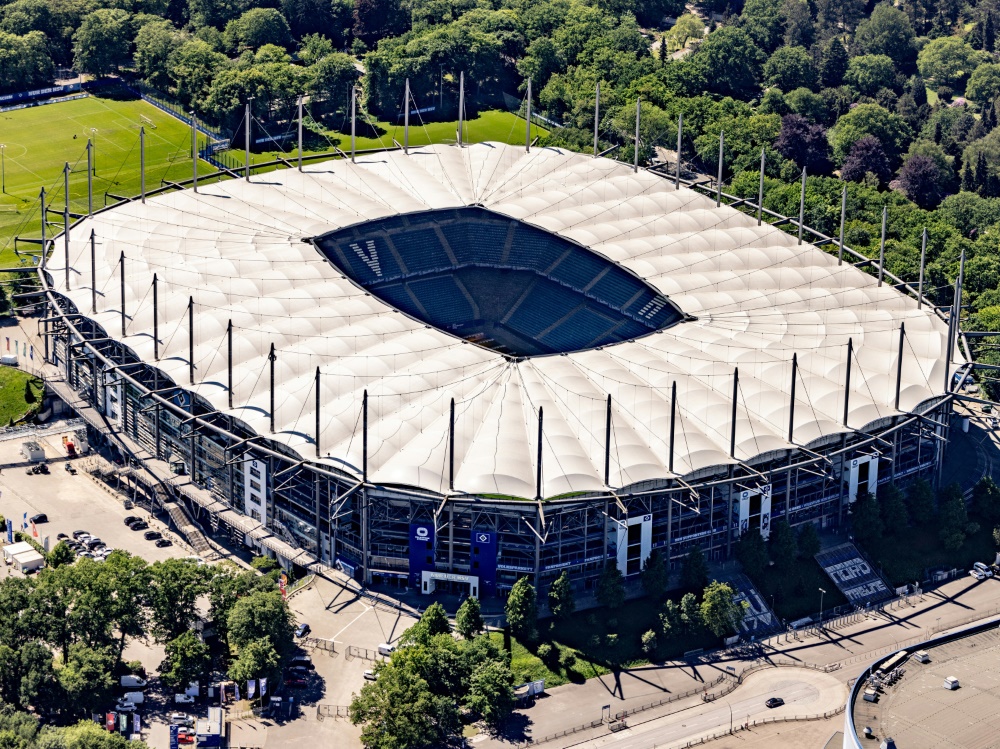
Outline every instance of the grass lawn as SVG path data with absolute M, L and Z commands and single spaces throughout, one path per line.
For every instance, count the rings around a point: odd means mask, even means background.
M 967 537 L 964 544 L 956 551 L 945 550 L 941 545 L 935 525 L 922 526 L 907 528 L 901 536 L 883 538 L 876 547 L 866 550 L 873 559 L 882 566 L 885 576 L 892 585 L 897 586 L 924 579 L 925 568 L 949 568 L 969 569 L 976 560 L 989 564 L 995 557 L 996 547 L 992 538 L 992 529 L 982 524 L 978 532 Z
M 544 679 L 548 688 L 572 682 L 581 684 L 587 679 L 607 673 L 608 669 L 589 661 L 578 652 L 564 645 L 553 643 L 553 655 L 547 664 L 536 655 L 537 644 L 530 649 L 512 637 L 511 642 L 512 670 L 518 684 Z M 504 633 L 493 632 L 489 635 L 503 645 Z
M 5 366 L 0 366 L 0 427 L 5 426 L 24 415 L 31 407 L 39 405 L 42 396 L 43 388 L 42 382 L 33 376 L 16 368 Z M 26 393 L 29 388 L 33 399 L 32 404 L 26 401 Z
M 124 100 L 107 96 L 91 96 L 83 99 L 0 113 L 0 140 L 6 147 L 3 152 L 5 190 L 0 196 L 0 263 L 18 263 L 13 254 L 14 235 L 40 237 L 39 189 L 45 186 L 48 204 L 61 211 L 63 204 L 63 167 L 65 162 L 71 163 L 70 187 L 71 211 L 86 213 L 87 207 L 86 143 L 89 136 L 95 143 L 94 209 L 105 206 L 105 192 L 128 196 L 140 194 L 139 127 L 144 124 L 146 131 L 146 189 L 159 187 L 162 179 L 185 179 L 191 176 L 190 130 L 188 126 L 141 100 Z M 61 218 L 50 213 L 49 220 L 61 223 Z
M 495 141 L 518 145 L 525 145 L 525 120 L 509 112 L 490 110 L 464 123 L 465 143 Z M 350 150 L 350 123 L 332 115 L 319 124 L 325 128 L 323 136 L 313 132 L 304 133 L 303 155 L 330 153 L 337 147 L 346 152 Z M 373 123 L 373 128 L 359 118 L 357 127 L 356 148 L 360 150 L 393 147 L 393 138 L 401 144 L 403 139 L 403 126 L 381 121 Z M 433 143 L 457 143 L 457 121 L 422 123 L 413 115 L 410 130 L 410 146 L 418 146 Z M 251 164 L 273 161 L 280 156 L 293 161 L 297 153 L 297 136 L 293 129 L 293 137 L 287 141 L 285 150 L 251 154 Z M 235 143 L 235 148 L 225 152 L 226 160 L 234 166 L 244 164 L 245 150 Z M 532 139 L 549 133 L 544 129 L 532 124 Z

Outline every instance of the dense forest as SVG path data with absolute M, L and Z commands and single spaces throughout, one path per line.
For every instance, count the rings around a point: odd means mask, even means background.
M 766 207 L 796 216 L 801 171 L 807 170 L 806 223 L 834 236 L 839 231 L 840 189 L 849 184 L 846 242 L 864 254 L 878 254 L 883 206 L 888 206 L 887 269 L 906 280 L 917 280 L 922 229 L 928 228 L 928 286 L 937 303 L 949 304 L 961 252 L 967 256 L 967 329 L 1000 330 L 1000 131 L 997 127 L 1000 87 L 996 37 L 1000 14 L 996 0 L 917 0 L 878 4 L 855 0 L 711 0 L 702 5 L 684 5 L 677 0 L 113 0 L 0 0 L 0 86 L 13 91 L 48 82 L 57 69 L 71 67 L 97 77 L 119 72 L 142 82 L 224 128 L 236 128 L 248 98 L 262 121 L 289 118 L 301 93 L 327 133 L 343 122 L 352 85 L 358 85 L 364 112 L 386 121 L 399 117 L 406 78 L 424 118 L 455 119 L 459 73 L 464 73 L 471 115 L 484 108 L 516 105 L 531 77 L 534 108 L 556 124 L 545 143 L 584 150 L 591 148 L 596 86 L 600 84 L 602 147 L 619 146 L 616 157 L 632 161 L 635 100 L 642 98 L 640 158 L 645 164 L 676 142 L 678 115 L 684 115 L 683 157 L 695 168 L 714 174 L 720 130 L 725 132 L 724 178 L 731 192 L 755 197 L 762 148 L 766 157 Z M 991 343 L 981 343 L 980 357 L 992 359 Z

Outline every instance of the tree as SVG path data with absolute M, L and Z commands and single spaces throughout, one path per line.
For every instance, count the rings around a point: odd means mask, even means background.
M 853 536 L 862 546 L 870 549 L 882 538 L 883 528 L 878 505 L 875 495 L 870 492 L 865 492 L 860 494 L 851 507 L 851 524 Z
M 713 581 L 705 589 L 700 609 L 700 617 L 705 626 L 718 637 L 727 636 L 738 631 L 739 624 L 744 614 L 745 608 L 736 598 L 736 594 L 728 584 Z
M 205 41 L 195 39 L 183 43 L 170 54 L 167 64 L 167 72 L 174 85 L 174 95 L 186 106 L 201 109 L 203 102 L 209 94 L 212 82 L 215 76 L 227 63 L 227 57 L 213 50 Z
M 624 577 L 614 560 L 608 560 L 605 565 L 603 572 L 598 581 L 596 596 L 599 603 L 610 611 L 614 611 L 621 607 L 625 599 Z
M 440 634 L 447 634 L 451 632 L 451 627 L 444 607 L 438 602 L 434 602 L 424 611 L 418 623 L 423 626 L 427 632 L 428 636 L 433 637 Z
M 385 37 L 396 36 L 406 30 L 406 16 L 402 11 L 401 6 L 398 0 L 354 0 L 354 14 L 353 35 L 364 43 L 367 48 L 374 49 L 377 42 Z
M 819 71 L 820 83 L 824 88 L 828 88 L 840 86 L 848 69 L 849 59 L 847 52 L 842 43 L 837 37 L 833 37 L 822 48 Z
M 481 606 L 478 598 L 474 597 L 468 597 L 460 606 L 456 615 L 456 630 L 467 640 L 472 640 L 484 630 L 485 626 L 481 612 Z
M 939 495 L 938 502 L 938 534 L 944 548 L 953 551 L 959 549 L 963 544 L 968 533 L 973 531 L 969 522 L 965 502 L 961 488 L 956 482 L 944 488 Z
M 680 609 L 680 619 L 682 624 L 689 632 L 695 630 L 702 624 L 701 619 L 701 612 L 695 593 L 687 593 L 681 598 Z
M 868 174 L 873 174 L 879 184 L 887 183 L 891 177 L 892 173 L 888 158 L 885 153 L 880 142 L 876 137 L 868 135 L 863 137 L 854 143 L 841 169 L 841 177 L 844 181 L 863 182 Z
M 882 524 L 885 534 L 891 536 L 904 533 L 909 523 L 909 516 L 903 494 L 894 484 L 889 484 L 880 490 L 878 502 Z
M 994 63 L 984 63 L 976 68 L 968 80 L 965 93 L 966 97 L 982 105 L 988 102 L 996 100 L 1000 95 L 1000 64 Z
M 905 494 L 906 503 L 911 519 L 919 525 L 926 525 L 934 521 L 934 493 L 932 487 L 926 480 L 919 478 L 911 483 Z
M 785 92 L 801 87 L 812 89 L 816 84 L 816 75 L 811 58 L 807 50 L 802 47 L 792 47 L 784 46 L 777 49 L 766 62 L 763 69 L 763 76 L 765 83 L 769 86 L 776 86 Z
M 677 603 L 672 600 L 667 600 L 664 605 L 663 610 L 660 616 L 661 629 L 665 637 L 669 637 L 682 627 L 681 612 L 680 608 Z
M 854 39 L 854 48 L 859 55 L 886 55 L 904 72 L 912 71 L 916 56 L 914 41 L 915 35 L 909 19 L 905 13 L 888 1 L 876 5 L 869 18 L 859 24 Z
M 163 561 L 159 561 L 150 566 L 151 578 L 148 592 L 153 633 L 161 643 L 172 640 L 185 631 L 191 629 L 197 617 L 196 601 L 198 597 L 206 591 L 205 573 L 196 565 L 189 560 L 170 559 Z
M 354 725 L 363 725 L 361 744 L 372 749 L 389 749 L 418 748 L 450 745 L 449 739 L 459 724 L 458 715 L 452 698 L 434 694 L 423 677 L 392 664 L 376 666 L 376 680 L 365 684 L 360 693 L 353 696 L 349 709 L 350 719 Z
M 828 172 L 830 167 L 829 155 L 830 151 L 826 130 L 822 125 L 810 123 L 805 117 L 797 114 L 790 114 L 782 118 L 781 131 L 775 145 L 776 150 L 783 156 L 794 161 L 799 168 L 805 167 L 810 174 L 816 175 Z
M 709 90 L 720 95 L 738 97 L 748 90 L 756 88 L 761 66 L 763 62 L 762 55 L 758 47 L 746 33 L 740 29 L 726 26 L 709 35 L 691 58 L 707 81 Z
M 149 627 L 149 591 L 152 572 L 145 560 L 121 550 L 117 550 L 109 555 L 101 567 L 101 571 L 106 578 L 106 583 L 109 590 L 108 601 L 110 605 L 110 623 L 118 633 L 118 644 L 115 662 L 120 665 L 127 639 L 145 636 Z
M 498 660 L 492 660 L 473 671 L 471 675 L 468 694 L 465 704 L 468 709 L 481 717 L 486 725 L 494 731 L 498 729 L 510 715 L 513 709 L 515 699 L 513 686 L 514 676 L 507 664 Z
M 797 537 L 797 546 L 800 559 L 811 560 L 819 553 L 821 546 L 817 529 L 815 524 L 811 522 L 807 522 L 800 526 Z
M 923 209 L 932 209 L 937 207 L 944 195 L 945 190 L 941 173 L 933 159 L 925 155 L 915 154 L 907 159 L 902 168 L 899 175 L 900 188 L 907 197 Z
M 812 122 L 821 123 L 827 119 L 827 105 L 823 96 L 816 94 L 805 88 L 798 88 L 788 93 L 785 100 L 791 111 L 804 117 Z
M 257 591 L 238 600 L 232 607 L 227 618 L 228 643 L 232 646 L 241 649 L 251 642 L 260 639 L 266 639 L 281 657 L 289 653 L 293 646 L 293 626 L 289 609 L 279 591 Z M 436 606 L 440 609 L 440 604 L 432 604 L 431 608 Z
M 129 45 L 132 31 L 128 12 L 118 9 L 98 9 L 86 16 L 74 36 L 74 63 L 78 70 L 100 77 L 116 72 L 119 68 L 129 62 Z
M 674 26 L 660 37 L 665 42 L 667 52 L 674 52 L 684 48 L 689 40 L 703 38 L 705 34 L 705 25 L 702 19 L 692 13 L 685 13 L 678 17 Z
M 55 712 L 64 706 L 65 698 L 64 691 L 55 673 L 52 654 L 45 646 L 38 642 L 29 642 L 19 650 L 19 704 L 33 707 L 37 712 L 44 713 Z
M 102 711 L 113 701 L 116 685 L 112 675 L 113 656 L 105 650 L 93 650 L 80 642 L 71 646 L 69 659 L 57 672 L 59 682 L 65 694 L 68 712 L 78 715 L 82 713 L 88 715 Z
M 978 481 L 974 487 L 971 500 L 972 515 L 986 525 L 991 526 L 1000 522 L 1000 489 L 990 476 L 986 476 Z
M 46 561 L 49 567 L 58 567 L 64 565 L 72 564 L 76 558 L 72 550 L 64 543 L 60 540 L 47 556 Z
M 970 76 L 983 59 L 981 54 L 959 38 L 946 36 L 935 39 L 927 43 L 918 55 L 917 64 L 922 76 L 927 79 L 934 79 L 935 83 L 951 86 L 959 86 Z
M 209 648 L 201 639 L 196 632 L 189 630 L 168 643 L 165 649 L 165 658 L 159 668 L 161 681 L 169 687 L 179 689 L 186 687 L 191 681 L 198 681 L 209 666 L 211 661 Z
M 17 92 L 48 84 L 51 80 L 54 66 L 50 55 L 46 38 L 42 31 L 34 30 L 20 36 L 0 30 L 0 93 L 9 92 Z
M 550 612 L 556 619 L 563 620 L 569 618 L 575 610 L 575 601 L 571 582 L 567 572 L 563 571 L 553 582 L 548 593 L 548 603 Z
M 847 113 L 841 116 L 831 131 L 830 139 L 835 161 L 839 163 L 844 163 L 856 142 L 869 135 L 877 138 L 891 166 L 897 164 L 911 137 L 911 132 L 905 121 L 899 116 L 876 104 L 859 104 Z
M 641 576 L 641 580 L 644 591 L 650 598 L 657 599 L 663 596 L 669 580 L 669 573 L 663 556 L 658 549 L 652 549 L 644 564 Z
M 171 54 L 184 40 L 168 20 L 159 20 L 142 25 L 135 38 L 135 49 L 133 60 L 137 71 L 149 85 L 166 90 L 171 82 L 168 72 L 168 61 Z
M 535 638 L 537 617 L 537 606 L 536 591 L 525 576 L 515 582 L 508 596 L 505 607 L 506 618 L 512 634 L 517 638 L 530 641 Z
M 892 59 L 885 55 L 863 55 L 851 59 L 843 81 L 852 87 L 862 95 L 872 97 L 876 96 L 880 89 L 891 88 L 895 85 L 896 71 Z
M 779 570 L 786 572 L 793 568 L 798 555 L 795 533 L 786 519 L 782 518 L 772 523 L 770 535 L 768 541 L 768 550 L 770 558 Z
M 992 536 L 995 544 L 1000 550 L 1000 526 L 993 528 Z
M 751 580 L 759 581 L 768 563 L 768 557 L 767 548 L 763 538 L 758 530 L 754 529 L 743 532 L 735 548 L 735 556 Z
M 239 651 L 238 657 L 232 661 L 228 670 L 228 675 L 230 679 L 245 687 L 247 682 L 252 679 L 267 678 L 271 684 L 275 684 L 280 672 L 281 657 L 267 637 L 247 642 Z
M 681 588 L 688 590 L 702 590 L 708 582 L 708 566 L 701 548 L 697 546 L 692 546 L 686 555 L 682 564 L 681 577 Z
M 748 0 L 744 4 L 743 9 L 738 18 L 738 24 L 741 30 L 745 32 L 754 43 L 767 54 L 772 53 L 780 45 L 782 37 L 782 19 L 779 4 L 765 0 Z
M 653 630 L 647 630 L 641 637 L 641 644 L 644 654 L 649 658 L 653 657 L 657 648 L 657 633 Z
M 344 53 L 333 53 L 325 56 L 307 70 L 310 76 L 309 91 L 312 96 L 345 105 L 348 88 L 356 82 L 359 75 L 352 58 Z
M 209 615 L 221 640 L 228 644 L 228 621 L 229 613 L 238 600 L 259 591 L 270 591 L 275 589 L 276 582 L 268 575 L 259 575 L 252 571 L 245 570 L 228 563 L 213 566 L 211 578 L 208 583 L 208 593 L 210 605 Z M 252 567 L 261 558 L 257 557 L 251 563 Z
M 248 10 L 239 17 L 226 25 L 224 37 L 227 47 L 239 51 L 247 49 L 256 50 L 265 45 L 270 44 L 287 47 L 291 40 L 291 31 L 285 18 L 279 11 L 273 8 L 258 7 Z

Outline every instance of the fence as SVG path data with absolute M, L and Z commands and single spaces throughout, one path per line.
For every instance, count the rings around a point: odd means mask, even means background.
M 311 637 L 302 639 L 301 644 L 305 647 L 311 648 L 325 652 L 331 657 L 335 657 L 338 653 L 336 649 L 336 642 L 331 639 L 313 638 Z
M 147 102 L 168 114 L 190 126 L 191 122 L 190 113 L 184 111 L 183 107 L 170 101 L 157 92 L 138 81 L 129 82 L 122 79 L 121 84 Z M 216 141 L 224 141 L 228 143 L 228 139 L 217 129 L 211 127 L 199 120 L 196 124 L 198 131 Z
M 349 709 L 347 706 L 319 703 L 316 709 L 316 717 L 319 722 L 329 717 L 336 720 L 343 719 L 349 719 Z
M 747 724 L 747 729 L 769 724 L 790 722 L 809 721 L 828 719 L 844 712 L 846 706 L 842 706 L 826 713 L 803 716 L 770 717 L 752 721 Z M 689 747 L 701 745 L 718 738 L 737 733 L 746 729 L 741 725 L 732 730 L 723 730 L 682 743 L 653 745 L 653 749 L 685 749 Z
M 379 655 L 377 651 L 355 646 L 348 646 L 346 650 L 346 660 L 352 660 L 355 658 L 371 661 L 375 661 Z

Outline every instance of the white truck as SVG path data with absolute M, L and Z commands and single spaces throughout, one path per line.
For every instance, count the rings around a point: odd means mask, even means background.
M 128 688 L 143 688 L 147 686 L 147 681 L 140 677 L 133 675 L 123 675 L 120 679 L 120 686 Z

